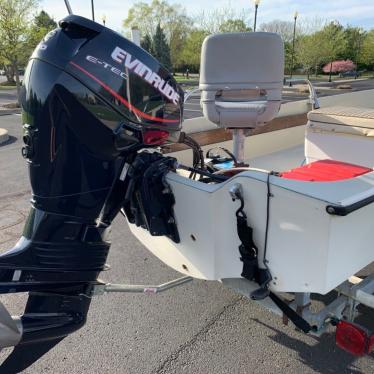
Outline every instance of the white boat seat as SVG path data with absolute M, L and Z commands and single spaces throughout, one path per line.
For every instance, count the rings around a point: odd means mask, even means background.
M 374 109 L 350 107 L 343 107 L 337 106 L 311 111 L 308 115 L 308 122 L 306 130 L 305 149 L 305 153 L 307 164 L 318 160 L 329 159 L 336 160 L 369 167 L 374 167 Z
M 284 69 L 284 49 L 282 39 L 278 34 L 258 32 L 253 33 L 227 33 L 208 36 L 203 43 L 201 59 L 201 70 L 199 87 L 201 91 L 201 105 L 203 109 L 204 116 L 210 121 L 221 127 L 228 128 L 254 128 L 262 125 L 273 119 L 278 113 L 281 103 Z

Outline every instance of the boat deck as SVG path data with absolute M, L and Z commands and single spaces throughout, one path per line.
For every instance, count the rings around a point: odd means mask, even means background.
M 248 160 L 251 167 L 267 170 L 276 171 L 285 171 L 292 168 L 299 166 L 303 164 L 305 159 L 304 152 L 304 145 L 300 143 L 300 145 L 284 149 L 280 151 L 275 152 Z

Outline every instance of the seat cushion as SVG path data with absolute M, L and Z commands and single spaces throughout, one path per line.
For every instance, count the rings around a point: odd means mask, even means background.
M 309 121 L 308 126 L 309 130 L 316 132 L 323 132 L 336 133 L 374 137 L 374 110 L 372 109 L 353 107 L 344 107 L 336 106 L 334 107 L 324 108 L 312 111 L 308 113 L 308 119 Z
M 343 180 L 353 178 L 373 171 L 373 169 L 356 165 L 338 161 L 330 160 L 321 160 L 287 171 L 283 172 L 280 176 L 287 179 L 315 182 L 329 182 Z

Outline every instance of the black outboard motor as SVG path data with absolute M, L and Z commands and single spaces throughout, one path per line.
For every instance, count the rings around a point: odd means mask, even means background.
M 22 97 L 24 140 L 23 156 L 28 162 L 33 195 L 32 206 L 22 237 L 13 249 L 0 256 L 0 293 L 30 292 L 24 315 L 10 327 L 14 334 L 0 341 L 0 347 L 43 341 L 49 339 L 58 340 L 84 325 L 90 302 L 90 297 L 100 272 L 104 269 L 109 249 L 108 232 L 111 222 L 123 205 L 127 181 L 121 175 L 135 157 L 138 149 L 157 146 L 169 140 L 177 140 L 182 121 L 183 93 L 171 75 L 148 53 L 120 35 L 96 23 L 81 17 L 70 15 L 60 22 L 60 27 L 48 34 L 33 53 L 26 72 Z

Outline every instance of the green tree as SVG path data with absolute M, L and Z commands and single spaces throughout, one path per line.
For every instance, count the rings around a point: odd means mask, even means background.
M 153 37 L 152 43 L 153 55 L 156 58 L 169 70 L 173 69 L 172 68 L 171 60 L 170 55 L 170 49 L 168 44 L 166 40 L 166 37 L 160 25 L 160 24 L 156 27 L 156 31 Z
M 325 26 L 322 30 L 316 33 L 316 37 L 320 39 L 320 52 L 323 57 L 325 63 L 330 63 L 332 68 L 332 62 L 337 59 L 342 57 L 347 47 L 347 42 L 346 37 L 343 26 L 336 22 L 331 22 Z M 329 81 L 331 81 L 331 70 L 330 68 Z
M 293 51 L 292 46 L 292 42 L 284 42 L 284 49 L 285 69 L 285 74 L 290 74 L 291 72 L 298 63 L 297 55 L 296 51 Z M 294 53 L 294 57 L 292 60 L 292 53 Z
M 0 54 L 1 58 L 10 69 L 9 70 L 15 75 L 18 95 L 20 91 L 19 67 L 26 63 L 29 52 L 25 46 L 25 44 L 29 36 L 30 30 L 30 25 L 33 11 L 37 6 L 37 0 L 0 0 Z M 8 74 L 8 80 L 13 81 L 15 76 Z
M 196 30 L 192 31 L 188 37 L 184 46 L 181 52 L 181 58 L 184 65 L 190 68 L 191 72 L 199 72 L 200 68 L 201 49 L 204 40 L 209 34 L 209 32 L 196 29 Z
M 240 9 L 234 8 L 229 5 L 219 8 L 211 9 L 202 11 L 195 17 L 194 22 L 197 29 L 202 30 L 210 34 L 222 32 L 241 31 L 248 31 L 249 28 L 247 26 L 249 22 L 249 13 L 247 9 Z
M 169 43 L 170 47 L 170 55 L 173 66 L 176 70 L 181 69 L 182 65 L 181 52 L 185 43 L 190 32 L 192 27 L 192 23 L 188 22 L 183 18 L 175 19 L 175 20 L 170 26 L 171 31 Z
M 315 34 L 301 36 L 297 39 L 296 48 L 296 52 L 297 60 L 302 66 L 304 70 L 308 75 L 308 80 L 311 72 L 314 69 L 316 75 L 318 74 L 318 70 L 320 66 L 326 59 L 325 53 L 322 47 L 323 40 L 319 39 L 318 33 L 313 33 Z
M 151 38 L 147 33 L 141 41 L 141 47 L 148 52 L 148 53 L 153 54 L 152 38 Z
M 360 57 L 359 61 L 366 66 L 371 69 L 373 69 L 374 63 L 374 28 L 367 33 L 363 39 L 362 43 L 361 52 L 359 57 Z
M 344 31 L 346 42 L 346 49 L 343 54 L 342 59 L 348 59 L 352 61 L 357 64 L 360 60 L 360 55 L 362 48 L 363 42 L 365 38 L 365 33 L 363 29 L 358 27 L 353 27 L 347 26 Z
M 48 14 L 48 13 L 42 10 L 38 15 L 36 15 L 29 29 L 27 39 L 25 44 L 25 48 L 28 52 L 28 54 L 32 54 L 31 53 L 44 37 L 46 34 L 57 27 L 57 23 Z
M 284 21 L 276 19 L 266 23 L 261 24 L 258 31 L 270 32 L 279 34 L 282 38 L 284 42 L 285 52 L 285 65 L 286 73 L 290 73 L 293 68 L 298 65 L 297 50 L 293 51 L 293 38 L 294 22 Z M 297 24 L 295 36 L 296 40 L 301 35 L 300 31 L 301 29 Z
M 185 41 L 189 31 L 192 27 L 192 20 L 187 16 L 184 8 L 178 4 L 171 5 L 165 0 L 153 0 L 150 4 L 143 2 L 138 2 L 133 5 L 128 12 L 128 17 L 123 21 L 123 25 L 127 30 L 136 25 L 144 36 L 148 35 L 152 37 L 155 35 L 158 25 L 161 25 L 164 34 L 169 45 L 171 60 L 174 65 L 178 65 L 179 53 Z
M 34 18 L 34 24 L 35 26 L 40 28 L 44 28 L 48 30 L 52 30 L 57 27 L 57 23 L 56 22 L 48 13 L 43 10 Z
M 219 26 L 219 32 L 225 33 L 230 32 L 248 32 L 252 31 L 252 29 L 246 25 L 244 21 L 241 19 L 228 19 Z
M 259 28 L 259 31 L 270 32 L 279 34 L 282 38 L 285 43 L 292 43 L 293 38 L 293 34 L 294 22 L 285 21 L 279 20 L 273 20 L 273 21 L 266 23 L 261 24 Z M 298 27 L 297 26 L 296 31 L 297 32 L 296 37 L 297 35 L 298 37 L 300 28 Z

